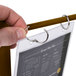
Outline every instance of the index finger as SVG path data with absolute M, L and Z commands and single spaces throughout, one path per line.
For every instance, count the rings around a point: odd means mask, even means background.
M 9 8 L 4 6 L 0 5 L 0 21 L 7 21 L 5 22 L 12 26 L 15 26 L 25 28 L 27 27 L 25 22 L 21 16 L 16 13 L 16 12 Z

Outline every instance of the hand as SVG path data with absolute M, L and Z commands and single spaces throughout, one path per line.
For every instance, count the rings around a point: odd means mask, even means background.
M 9 8 L 4 6 L 0 5 L 0 21 L 4 21 L 9 24 L 9 27 L 7 27 L 0 29 L 0 47 L 5 46 L 11 46 L 11 48 L 14 48 L 15 47 L 18 40 L 25 38 L 27 31 L 23 30 L 27 27 L 25 22 L 22 17 L 17 14 L 16 12 Z

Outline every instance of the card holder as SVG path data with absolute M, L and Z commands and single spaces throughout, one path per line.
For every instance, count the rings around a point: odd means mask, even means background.
M 0 75 L 3 76 L 11 76 L 11 68 L 10 64 L 11 66 L 10 59 L 10 46 L 6 46 L 8 47 L 1 47 L 0 50 Z M 39 22 L 30 24 L 27 25 L 30 26 L 29 30 L 32 30 L 38 28 L 52 25 L 64 22 L 68 21 L 66 19 L 66 17 L 59 17 L 61 18 L 57 18 L 49 20 Z M 0 21 L 0 29 L 4 27 L 8 27 L 9 25 L 4 22 L 5 21 Z M 73 20 L 75 20 L 76 18 L 76 14 L 71 15 L 67 16 L 69 17 L 70 21 Z

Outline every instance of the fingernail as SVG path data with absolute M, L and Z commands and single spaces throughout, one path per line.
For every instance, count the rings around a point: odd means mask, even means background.
M 26 33 L 24 29 L 19 29 L 16 31 L 18 39 L 22 39 L 25 38 Z

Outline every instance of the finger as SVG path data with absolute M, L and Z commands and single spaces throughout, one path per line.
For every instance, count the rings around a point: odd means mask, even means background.
M 16 12 L 9 8 L 4 6 L 0 5 L 0 11 L 1 9 L 0 14 L 0 19 L 1 21 L 5 20 L 8 24 L 12 26 L 16 26 L 20 27 L 25 28 L 27 27 L 25 22 L 22 17 L 17 14 Z
M 14 44 L 19 40 L 25 38 L 26 34 L 25 30 L 19 27 L 7 27 L 0 30 L 0 46 L 9 46 Z
M 17 44 L 14 44 L 10 46 L 11 49 L 15 48 Z

